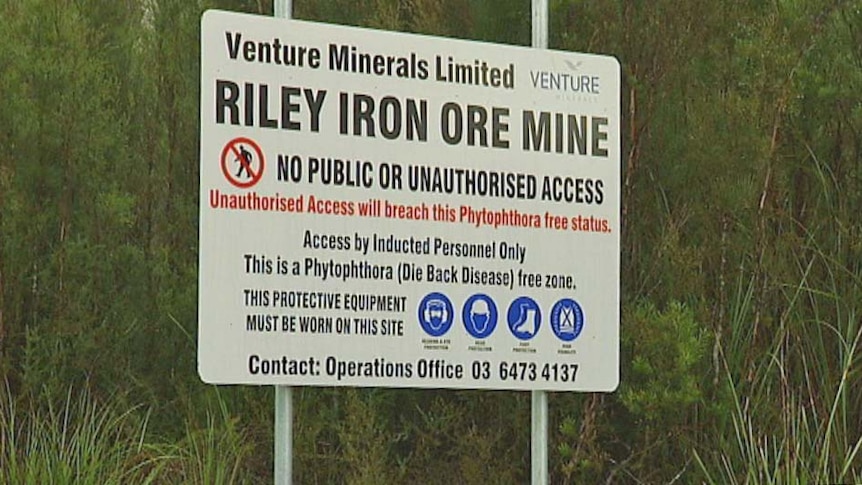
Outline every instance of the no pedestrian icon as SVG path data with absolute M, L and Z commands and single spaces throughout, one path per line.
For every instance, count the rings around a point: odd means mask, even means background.
M 246 137 L 238 137 L 228 142 L 222 150 L 220 160 L 222 171 L 227 180 L 233 185 L 239 188 L 248 188 L 254 186 L 262 177 L 264 171 L 265 163 L 263 152 L 256 142 Z

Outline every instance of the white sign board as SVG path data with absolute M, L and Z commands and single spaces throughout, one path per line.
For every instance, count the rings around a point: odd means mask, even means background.
M 206 383 L 243 384 L 613 391 L 619 380 L 620 128 L 620 68 L 615 58 L 393 33 L 209 10 L 202 18 L 200 190 L 199 373 Z

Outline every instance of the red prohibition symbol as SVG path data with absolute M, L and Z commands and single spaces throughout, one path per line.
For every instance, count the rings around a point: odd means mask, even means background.
M 262 179 L 265 163 L 263 152 L 256 142 L 246 137 L 237 137 L 227 143 L 223 149 L 220 158 L 222 171 L 227 180 L 233 185 L 239 188 L 248 188 L 253 186 Z

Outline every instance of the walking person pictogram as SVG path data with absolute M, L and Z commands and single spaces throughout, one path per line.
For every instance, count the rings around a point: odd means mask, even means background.
M 222 171 L 228 182 L 238 188 L 250 188 L 259 182 L 262 178 L 265 166 L 265 162 L 263 152 L 258 144 L 250 138 L 238 137 L 228 142 L 222 150 L 220 160 Z M 234 170 L 233 165 L 238 165 Z
M 248 151 L 244 145 L 239 146 L 240 155 L 236 157 L 235 161 L 238 165 L 238 170 L 235 176 L 239 178 L 244 170 L 248 179 L 252 177 L 251 165 L 252 167 L 253 158 L 252 153 Z

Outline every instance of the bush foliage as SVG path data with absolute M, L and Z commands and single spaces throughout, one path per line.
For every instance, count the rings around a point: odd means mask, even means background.
M 550 47 L 615 55 L 623 69 L 622 282 L 622 385 L 610 395 L 551 395 L 551 481 L 569 483 L 778 483 L 862 482 L 862 356 L 862 10 L 858 2 L 825 0 L 760 2 L 551 0 Z M 199 19 L 206 7 L 270 14 L 269 0 L 78 0 L 6 0 L 0 3 L 0 226 L 0 372 L 6 384 L 0 400 L 0 483 L 258 483 L 272 480 L 272 390 L 257 388 L 211 388 L 200 383 L 196 371 Z M 296 390 L 294 471 L 298 483 L 524 483 L 529 477 L 529 394 L 504 392 L 307 388 Z M 295 0 L 296 18 L 518 44 L 530 42 L 529 3 L 523 0 Z

